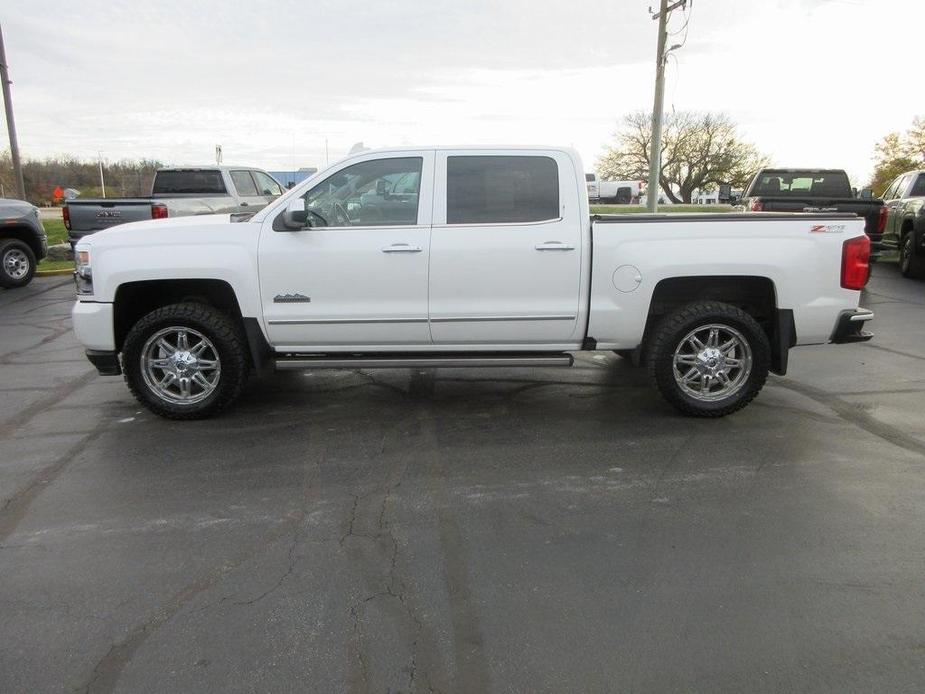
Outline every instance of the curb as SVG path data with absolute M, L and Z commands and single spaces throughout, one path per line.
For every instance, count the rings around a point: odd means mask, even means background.
M 73 269 L 59 269 L 57 270 L 36 270 L 33 276 L 40 277 L 62 276 L 69 275 L 73 275 L 74 271 Z

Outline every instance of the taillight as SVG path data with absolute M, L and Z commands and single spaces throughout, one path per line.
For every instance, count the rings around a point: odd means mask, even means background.
M 877 233 L 883 234 L 885 230 L 888 217 L 888 210 L 886 206 L 881 206 L 879 209 L 879 213 L 877 225 Z
M 755 212 L 759 212 L 763 210 L 763 203 L 757 199 L 753 199 L 750 203 L 749 210 Z
M 846 289 L 857 290 L 863 289 L 869 277 L 869 263 L 871 243 L 869 237 L 863 235 L 845 241 L 843 245 L 841 275 L 841 287 Z
M 164 219 L 168 217 L 168 210 L 166 204 L 152 204 L 151 209 L 151 213 L 152 219 Z
M 62 215 L 65 227 L 68 231 L 71 230 L 71 225 L 69 209 L 66 205 L 62 209 Z

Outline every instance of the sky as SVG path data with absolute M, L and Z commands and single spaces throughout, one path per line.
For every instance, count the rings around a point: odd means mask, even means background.
M 288 170 L 334 162 L 359 141 L 368 146 L 455 144 L 546 144 L 575 146 L 589 171 L 612 139 L 624 113 L 652 109 L 656 35 L 647 0 L 389 0 L 353 3 L 342 0 L 311 0 L 237 3 L 213 0 L 106 2 L 41 3 L 36 0 L 0 0 L 0 18 L 11 75 L 16 122 L 22 156 L 36 158 L 64 154 L 107 161 L 148 158 L 175 165 L 213 163 L 215 144 L 223 146 L 224 163 Z M 694 0 L 671 16 L 669 44 L 684 43 L 667 63 L 665 109 L 727 112 L 739 125 L 739 133 L 779 165 L 846 168 L 856 185 L 865 183 L 873 169 L 874 144 L 887 132 L 907 129 L 915 115 L 925 115 L 925 100 L 918 71 L 925 5 L 921 0 Z M 905 64 L 915 74 L 913 87 L 902 74 Z M 902 40 L 898 24 L 908 29 L 910 41 Z

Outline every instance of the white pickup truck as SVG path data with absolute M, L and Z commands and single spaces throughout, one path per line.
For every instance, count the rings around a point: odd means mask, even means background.
M 249 218 L 228 214 L 130 223 L 89 236 L 77 245 L 75 333 L 102 375 L 124 375 L 131 392 L 153 412 L 169 418 L 190 419 L 211 415 L 237 399 L 250 372 L 272 369 L 536 366 L 568 366 L 576 350 L 612 350 L 648 367 L 655 384 L 668 401 L 688 415 L 717 417 L 744 407 L 761 390 L 769 371 L 783 375 L 792 345 L 870 340 L 862 327 L 874 314 L 857 306 L 868 275 L 869 242 L 862 219 L 843 214 L 590 215 L 581 162 L 568 148 L 424 148 L 369 151 L 347 158 L 306 181 Z

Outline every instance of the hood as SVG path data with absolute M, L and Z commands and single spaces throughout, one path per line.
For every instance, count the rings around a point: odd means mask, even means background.
M 122 237 L 139 233 L 156 234 L 160 231 L 179 229 L 189 230 L 192 234 L 197 227 L 206 228 L 213 228 L 217 225 L 231 223 L 231 214 L 226 213 L 222 214 L 199 215 L 152 220 L 147 220 L 122 224 L 105 229 L 86 236 L 82 241 L 93 243 L 99 240 L 105 240 Z
M 0 218 L 19 218 L 31 214 L 35 211 L 37 212 L 37 208 L 30 203 L 22 200 L 0 198 Z

